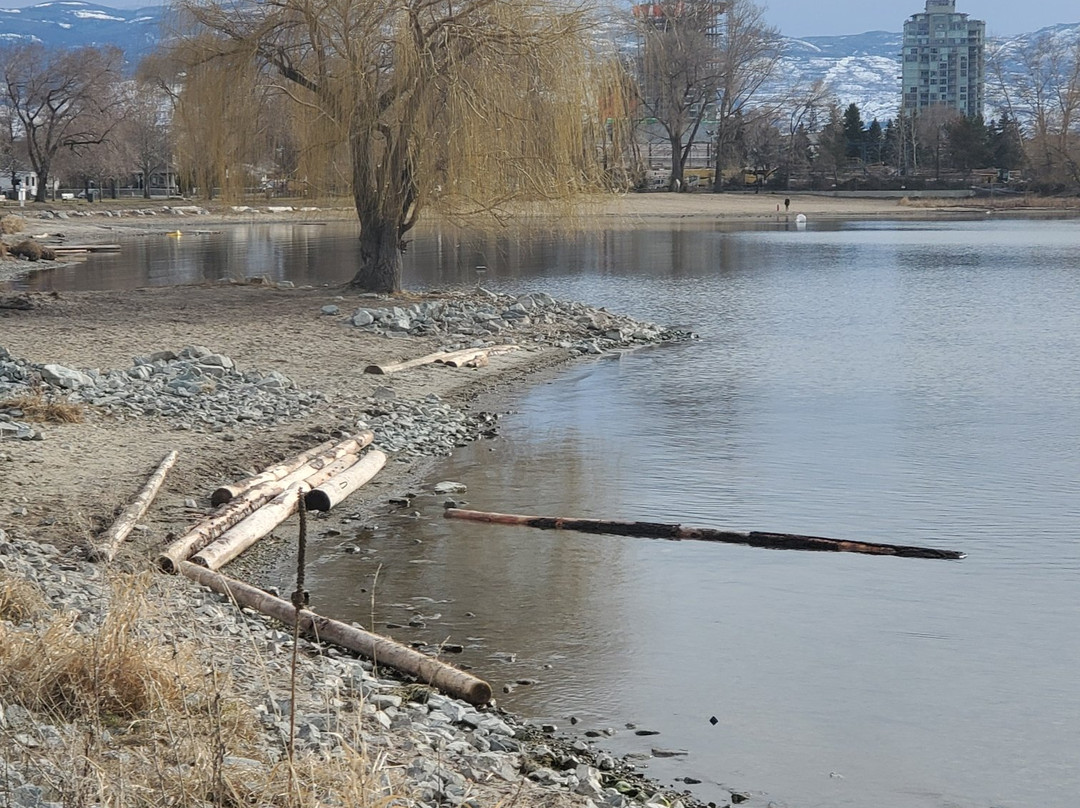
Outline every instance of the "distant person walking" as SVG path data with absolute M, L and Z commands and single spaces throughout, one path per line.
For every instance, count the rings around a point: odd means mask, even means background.
M 784 202 L 785 212 L 788 212 L 790 207 L 791 202 L 790 198 L 785 198 Z

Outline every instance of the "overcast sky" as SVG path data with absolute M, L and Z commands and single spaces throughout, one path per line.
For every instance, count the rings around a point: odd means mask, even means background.
M 794 37 L 861 33 L 874 30 L 901 31 L 905 20 L 912 14 L 925 11 L 925 0 L 891 0 L 884 2 L 877 0 L 764 0 L 768 19 L 785 34 Z M 1023 2 L 1016 0 L 957 0 L 957 11 L 985 21 L 990 35 L 1008 35 L 1033 31 L 1053 24 L 1080 22 L 1080 4 L 1073 0 L 1038 0 Z

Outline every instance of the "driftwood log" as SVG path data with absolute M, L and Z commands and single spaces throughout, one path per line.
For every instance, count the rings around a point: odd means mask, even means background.
M 509 352 L 517 350 L 519 346 L 513 345 L 502 345 L 483 348 L 473 348 L 450 352 L 439 352 L 400 362 L 383 365 L 370 365 L 365 368 L 364 372 L 368 374 L 387 375 L 425 365 L 438 363 L 457 368 L 473 363 L 482 366 L 487 364 L 489 355 Z
M 216 506 L 228 502 L 245 491 L 265 483 L 279 480 L 321 456 L 327 463 L 349 454 L 357 454 L 373 440 L 374 436 L 369 429 L 342 441 L 331 440 L 298 455 L 280 464 L 269 467 L 260 473 L 234 484 L 218 488 L 211 494 L 211 503 Z
M 586 533 L 673 540 L 690 540 L 729 543 L 771 549 L 842 552 L 915 558 L 942 559 L 962 559 L 966 554 L 955 551 L 921 547 L 851 541 L 784 533 L 727 531 L 670 524 L 611 520 L 528 516 L 449 508 L 443 512 L 446 518 L 513 526 L 523 526 L 544 529 L 571 530 Z
M 307 491 L 307 484 L 302 482 L 289 488 L 220 535 L 217 539 L 190 558 L 191 562 L 215 571 L 238 556 L 260 539 L 272 532 L 277 526 L 297 512 L 299 500 Z
M 299 627 L 304 633 L 320 641 L 332 643 L 362 655 L 377 664 L 386 666 L 411 676 L 453 697 L 478 706 L 489 702 L 492 694 L 490 684 L 436 659 L 419 653 L 392 640 L 303 609 L 299 614 Z M 179 571 L 192 580 L 230 598 L 240 606 L 254 609 L 287 625 L 293 625 L 297 613 L 292 605 L 257 588 L 189 562 L 180 562 Z
M 328 463 L 321 455 L 309 461 L 279 480 L 260 484 L 248 489 L 227 503 L 219 507 L 217 511 L 167 547 L 157 558 L 157 564 L 164 572 L 175 573 L 180 562 L 203 549 L 234 525 L 295 484 L 314 478 L 320 485 L 326 478 L 322 473 L 345 467 L 334 465 L 344 457 Z
M 327 481 L 316 485 L 306 494 L 305 503 L 307 509 L 315 511 L 329 511 L 358 488 L 370 481 L 384 466 L 388 456 L 380 450 L 370 450 L 363 458 Z
M 309 496 L 313 487 L 318 487 L 319 495 L 316 501 L 322 506 L 325 497 L 329 507 L 309 508 L 316 510 L 328 510 L 372 478 L 386 464 L 386 454 L 373 449 L 359 461 L 355 455 L 347 455 L 315 473 L 304 481 L 296 483 L 221 534 L 218 538 L 190 558 L 192 562 L 214 570 L 219 569 L 268 534 L 297 511 L 300 496 Z
M 178 453 L 174 450 L 165 457 L 137 496 L 89 552 L 90 556 L 93 560 L 112 561 L 123 542 L 132 531 L 138 522 L 143 517 L 156 496 L 168 472 L 176 462 Z

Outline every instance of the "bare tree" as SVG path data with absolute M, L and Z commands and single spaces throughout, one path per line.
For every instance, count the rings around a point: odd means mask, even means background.
M 723 190 L 723 173 L 732 154 L 732 148 L 739 138 L 739 127 L 752 101 L 766 83 L 776 74 L 782 53 L 782 39 L 778 30 L 765 22 L 764 8 L 749 0 L 731 0 L 725 4 L 724 24 L 718 50 L 720 80 L 718 85 L 715 113 L 715 157 L 717 162 L 714 183 L 714 192 Z
M 151 198 L 152 176 L 170 172 L 172 168 L 172 145 L 169 129 L 167 97 L 151 83 L 142 83 L 133 86 L 126 100 L 125 122 L 119 135 L 131 164 L 141 177 L 144 198 Z
M 947 153 L 948 137 L 948 130 L 962 114 L 953 108 L 942 105 L 934 105 L 921 110 L 915 121 L 915 127 L 919 143 L 933 160 L 935 180 L 941 180 L 942 158 Z
M 1026 134 L 1030 161 L 1039 182 L 1048 187 L 1067 181 L 1080 186 L 1080 40 L 1067 43 L 1049 34 L 1034 39 L 1028 46 L 1020 48 L 1005 46 L 991 54 L 990 61 L 992 71 L 996 78 L 996 89 L 1009 116 L 1020 124 Z
M 54 161 L 62 149 L 76 151 L 106 140 L 117 122 L 118 100 L 116 90 L 123 56 L 118 48 L 81 48 L 73 50 L 50 52 L 40 43 L 11 46 L 0 55 L 0 69 L 3 73 L 5 100 L 25 136 L 29 160 L 38 177 L 37 201 L 44 201 Z
M 27 163 L 25 152 L 25 143 L 16 135 L 17 119 L 9 105 L 0 106 L 0 173 L 8 177 L 13 188 L 17 186 L 19 181 L 19 175 L 24 169 Z
M 820 116 L 828 111 L 833 101 L 831 89 L 822 79 L 814 80 L 809 86 L 793 86 L 784 95 L 777 107 L 775 118 L 777 128 L 783 132 L 787 144 L 786 153 L 784 157 L 786 180 L 786 187 L 790 189 L 792 176 L 796 169 L 806 168 L 808 145 L 808 133 L 817 131 Z
M 588 168 L 599 157 L 587 148 L 586 124 L 596 125 L 595 98 L 590 108 L 583 65 L 588 52 L 582 15 L 530 0 L 279 0 L 263 3 L 187 0 L 185 8 L 204 35 L 198 48 L 188 48 L 189 64 L 214 65 L 217 60 L 246 58 L 275 77 L 281 89 L 312 118 L 325 121 L 325 130 L 347 146 L 352 194 L 360 225 L 360 262 L 352 285 L 375 291 L 398 291 L 404 239 L 428 204 L 463 213 L 491 212 L 511 198 L 554 199 L 581 187 Z
M 633 9 L 638 42 L 636 71 L 639 100 L 644 110 L 660 126 L 670 145 L 671 160 L 668 186 L 670 190 L 682 190 L 687 158 L 707 112 L 713 107 L 720 79 L 718 44 L 725 4 L 716 0 L 665 0 L 661 3 L 637 5 Z

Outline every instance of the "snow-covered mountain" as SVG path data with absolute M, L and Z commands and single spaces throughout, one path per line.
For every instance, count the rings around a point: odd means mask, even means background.
M 864 121 L 869 122 L 875 118 L 883 122 L 895 116 L 900 102 L 901 49 L 902 33 L 874 31 L 858 35 L 786 39 L 781 84 L 797 78 L 808 84 L 817 79 L 825 80 L 843 107 L 853 102 L 859 106 Z M 1044 38 L 1052 42 L 1060 52 L 1065 52 L 1080 39 L 1080 23 L 1054 25 L 1035 32 L 1011 37 L 988 39 L 988 53 L 997 51 L 1002 55 L 1005 75 L 1019 70 L 1018 56 L 1035 41 Z M 994 102 L 997 96 L 988 70 L 987 117 L 995 116 Z
M 38 41 L 51 48 L 116 45 L 125 51 L 129 61 L 134 62 L 153 49 L 161 37 L 161 24 L 166 10 L 161 5 L 134 9 L 119 9 L 78 0 L 54 0 L 22 8 L 0 8 L 0 45 L 13 42 Z

